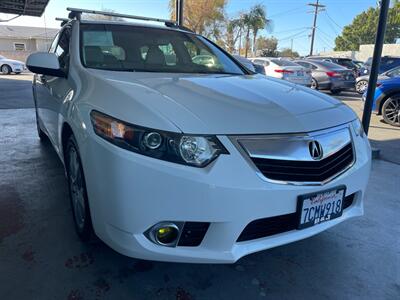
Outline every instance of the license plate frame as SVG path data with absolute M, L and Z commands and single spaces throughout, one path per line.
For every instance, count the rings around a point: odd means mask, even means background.
M 298 229 L 303 229 L 311 227 L 334 219 L 340 217 L 343 213 L 343 203 L 345 198 L 346 192 L 346 186 L 342 185 L 333 188 L 321 191 L 298 196 L 297 205 Z M 320 216 L 316 221 L 316 205 L 312 206 L 315 201 L 320 202 L 318 207 L 320 207 L 318 211 Z M 311 207 L 314 207 L 314 216 L 312 220 L 310 220 L 311 212 Z M 312 204 L 309 207 L 309 212 L 305 211 L 306 207 L 304 208 L 305 201 L 307 205 Z M 336 207 L 338 204 L 337 203 L 340 199 L 340 205 L 338 210 Z M 326 210 L 329 203 L 330 204 L 329 209 L 325 214 L 325 208 Z M 327 199 L 332 199 L 333 196 L 337 198 L 333 201 Z M 318 197 L 323 197 L 323 200 L 316 198 Z M 325 205 L 323 212 L 321 206 Z M 309 220 L 306 222 L 301 222 L 306 220 L 307 218 Z M 331 208 L 332 207 L 332 211 L 330 214 Z M 332 202 L 334 202 L 333 206 L 332 206 Z

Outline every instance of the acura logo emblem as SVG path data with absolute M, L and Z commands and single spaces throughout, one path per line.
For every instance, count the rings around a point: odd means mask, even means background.
M 323 156 L 323 150 L 321 144 L 317 141 L 310 141 L 309 144 L 309 149 L 311 157 L 315 160 L 318 160 L 322 158 Z

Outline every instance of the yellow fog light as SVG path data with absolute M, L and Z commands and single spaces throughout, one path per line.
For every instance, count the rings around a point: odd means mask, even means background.
M 156 226 L 153 230 L 153 235 L 155 242 L 159 244 L 159 245 L 168 246 L 175 246 L 179 237 L 179 229 L 175 224 L 171 223 L 167 224 L 160 224 Z

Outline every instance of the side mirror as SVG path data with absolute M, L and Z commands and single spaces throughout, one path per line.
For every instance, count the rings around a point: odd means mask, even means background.
M 30 55 L 27 60 L 26 65 L 29 70 L 34 73 L 58 77 L 66 77 L 66 73 L 61 69 L 59 64 L 58 57 L 53 53 L 42 52 L 38 52 Z

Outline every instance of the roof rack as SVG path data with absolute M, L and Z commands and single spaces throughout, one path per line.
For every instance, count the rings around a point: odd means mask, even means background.
M 169 27 L 172 27 L 183 28 L 177 24 L 178 23 L 171 20 L 157 18 L 153 18 L 141 16 L 122 14 L 111 12 L 92 10 L 75 8 L 67 7 L 67 11 L 70 11 L 69 18 L 72 19 L 77 18 L 75 19 L 80 20 L 81 18 L 82 13 L 93 14 L 99 15 L 116 17 L 132 19 L 147 21 L 161 22 L 165 24 L 165 25 Z
M 67 18 L 62 18 L 56 17 L 55 20 L 57 21 L 61 21 L 62 23 L 61 22 L 61 27 L 62 27 L 70 21 L 72 20 Z

